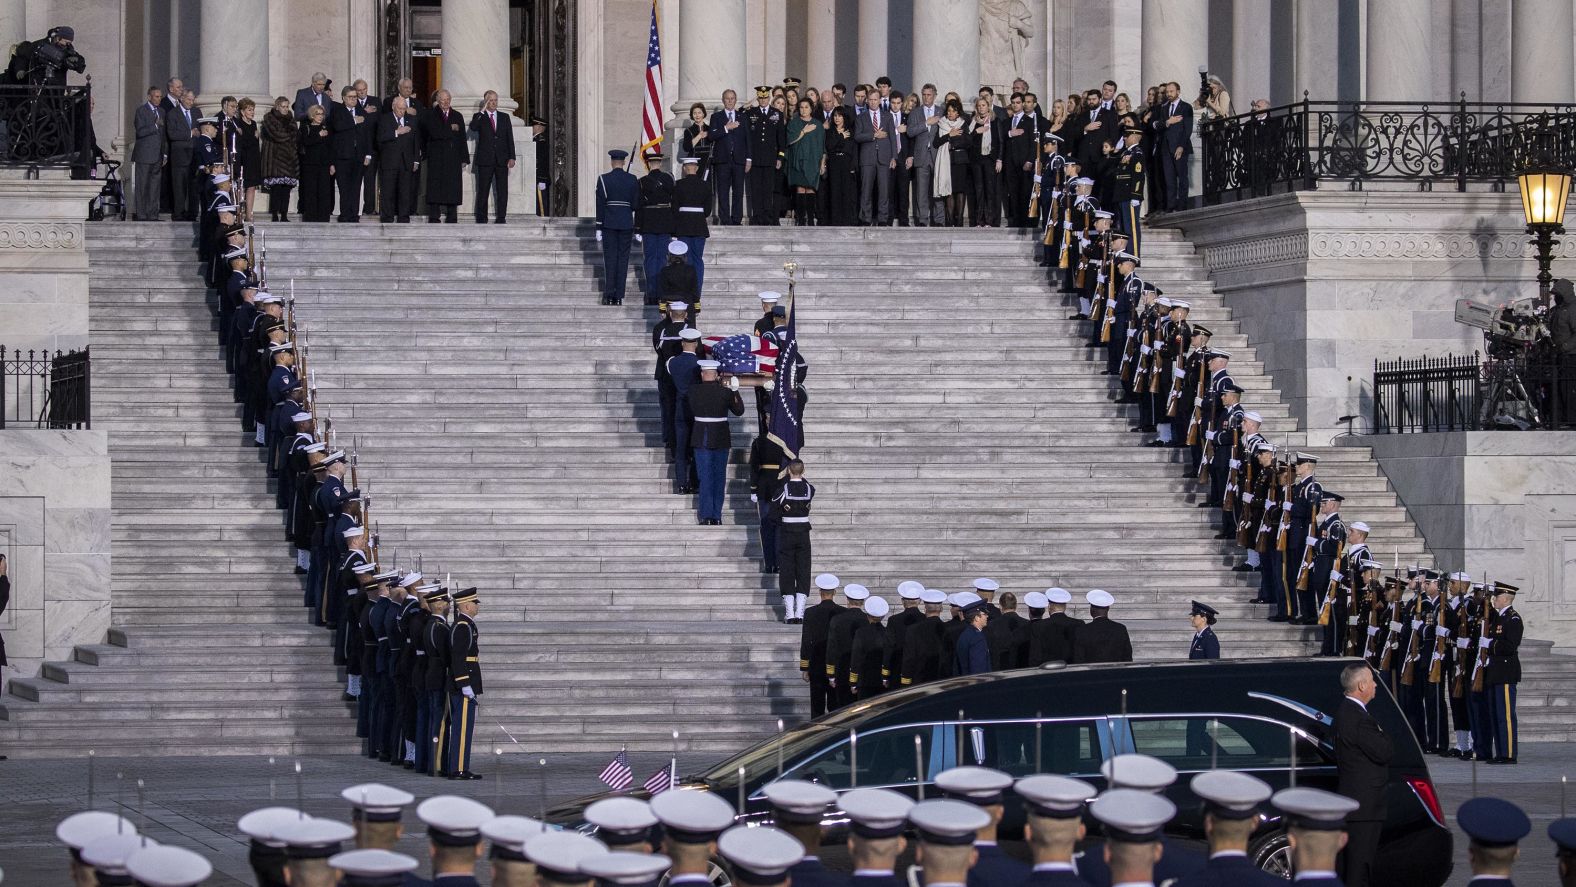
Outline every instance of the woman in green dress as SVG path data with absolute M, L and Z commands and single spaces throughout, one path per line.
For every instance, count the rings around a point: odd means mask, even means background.
M 824 135 L 821 123 L 814 118 L 814 110 L 808 99 L 801 99 L 797 104 L 795 118 L 789 122 L 787 129 L 788 141 L 786 171 L 789 184 L 793 191 L 794 225 L 814 225 L 815 196 L 825 169 Z

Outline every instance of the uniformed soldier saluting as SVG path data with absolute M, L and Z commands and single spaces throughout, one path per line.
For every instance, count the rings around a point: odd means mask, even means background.
M 478 697 L 483 691 L 477 630 L 474 618 L 479 608 L 478 588 L 470 587 L 454 594 L 453 599 L 456 614 L 449 645 L 449 671 L 451 682 L 449 697 L 450 730 L 454 731 L 446 761 L 448 778 L 469 780 L 483 778 L 470 770 L 471 746 Z
M 599 177 L 596 192 L 596 239 L 603 247 L 604 284 L 602 305 L 621 305 L 625 294 L 630 250 L 635 225 L 634 210 L 640 198 L 638 180 L 622 166 L 629 153 L 620 149 L 609 150 L 610 169 Z

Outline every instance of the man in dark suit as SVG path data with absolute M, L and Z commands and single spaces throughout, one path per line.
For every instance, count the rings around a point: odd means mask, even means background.
M 892 184 L 892 217 L 900 227 L 908 227 L 910 212 L 909 192 L 914 161 L 912 140 L 906 136 L 906 120 L 902 110 L 905 97 L 901 90 L 893 89 L 888 96 L 889 105 L 883 109 L 886 125 L 894 141 L 894 165 L 891 172 Z
M 1371 670 L 1366 663 L 1347 666 L 1340 675 L 1344 697 L 1334 716 L 1332 728 L 1338 775 L 1337 793 L 1358 802 L 1358 809 L 1347 816 L 1348 842 L 1344 852 L 1342 878 L 1347 887 L 1367 887 L 1386 814 L 1383 796 L 1389 781 L 1389 764 L 1394 754 L 1393 742 L 1366 708 L 1378 692 Z
M 1082 113 L 1083 122 L 1078 129 L 1078 136 L 1074 153 L 1086 175 L 1094 175 L 1103 166 L 1105 153 L 1104 145 L 1109 142 L 1114 144 L 1118 136 L 1118 118 L 1115 111 L 1103 109 L 1099 91 L 1089 89 L 1085 94 L 1085 107 Z
M 1027 227 L 1029 202 L 1033 187 L 1034 165 L 1039 145 L 1041 128 L 1038 118 L 1025 107 L 1025 97 L 1018 93 L 1013 93 L 1010 101 L 1006 143 L 1003 154 L 1003 176 L 1008 224 L 1014 227 Z
M 1079 664 L 1118 662 L 1132 662 L 1131 640 L 1124 624 L 1109 619 L 1109 609 L 1114 603 L 1114 597 L 1105 591 L 1096 589 L 1086 594 L 1091 618 L 1090 622 L 1079 626 L 1073 637 L 1072 662 Z
M 195 93 L 184 90 L 175 109 L 166 112 L 165 133 L 168 161 L 165 177 L 170 186 L 171 194 L 172 220 L 187 221 L 194 218 L 194 195 L 192 189 L 194 140 L 198 133 L 197 121 L 203 116 L 194 106 Z
M 419 157 L 414 115 L 410 112 L 403 97 L 395 97 L 388 112 L 380 117 L 377 126 L 379 173 L 382 202 L 380 220 L 385 223 L 392 222 L 408 223 L 415 205 L 416 179 Z
M 1161 163 L 1167 211 L 1178 211 L 1185 208 L 1189 187 L 1188 174 L 1189 157 L 1193 150 L 1191 144 L 1193 113 L 1191 105 L 1180 98 L 1180 88 L 1177 82 L 1166 83 L 1166 99 L 1154 124 L 1157 132 L 1157 149 Z
M 165 113 L 162 108 L 163 91 L 155 86 L 148 90 L 145 101 L 136 108 L 133 121 L 135 138 L 131 156 L 135 168 L 133 220 L 154 221 L 159 219 L 160 182 L 165 168 Z
M 363 79 L 358 79 L 351 85 L 357 90 L 358 98 L 357 105 L 358 113 L 368 122 L 364 125 L 370 134 L 375 135 L 378 131 L 377 125 L 384 105 L 381 99 L 369 94 L 369 84 Z M 371 215 L 377 211 L 378 175 L 372 173 L 370 167 L 363 177 L 363 214 Z M 373 161 L 369 166 L 374 168 L 378 166 L 376 156 L 380 148 L 375 138 L 369 137 Z
M 333 162 L 331 169 L 338 187 L 340 206 L 339 222 L 359 222 L 358 208 L 361 204 L 362 179 L 372 159 L 371 130 L 358 112 L 357 101 L 359 96 L 352 85 L 342 89 L 342 102 L 331 109 L 329 120 L 331 158 Z
M 165 154 L 169 161 L 161 182 L 160 212 L 170 212 L 173 220 L 180 220 L 183 214 L 175 200 L 174 179 L 180 177 L 171 175 L 171 171 L 185 167 L 177 167 L 173 154 L 168 125 L 172 116 L 179 116 L 182 98 L 187 92 L 180 77 L 171 77 L 167 82 L 164 98 L 160 106 L 163 111 L 166 125 Z
M 1052 661 L 1072 662 L 1074 637 L 1083 623 L 1065 612 L 1067 604 L 1071 602 L 1071 594 L 1065 589 L 1054 587 L 1046 590 L 1047 612 L 1045 618 L 1030 623 L 1030 666 L 1036 666 Z
M 307 113 L 307 108 L 314 105 L 324 108 L 325 113 L 331 113 L 334 100 L 327 92 L 329 81 L 325 74 L 319 72 L 312 75 L 310 86 L 298 90 L 292 105 L 293 114 L 297 120 L 305 120 Z
M 893 137 L 892 115 L 880 112 L 880 92 L 872 91 L 867 94 L 865 111 L 855 120 L 854 139 L 859 146 L 860 220 L 865 225 L 888 225 L 891 218 L 891 195 L 892 181 L 891 170 L 895 168 L 897 151 Z
M 742 111 L 737 108 L 737 97 L 734 90 L 728 89 L 722 95 L 723 108 L 712 115 L 709 126 L 713 139 L 713 149 L 711 160 L 719 223 L 723 225 L 740 225 L 743 213 L 745 169 L 749 156 L 746 122 Z
M 472 157 L 472 163 L 476 178 L 475 219 L 477 224 L 486 224 L 488 215 L 488 194 L 492 193 L 496 206 L 496 224 L 506 224 L 508 173 L 514 168 L 516 160 L 510 115 L 497 111 L 498 95 L 494 90 L 484 92 L 482 110 L 473 116 L 468 128 L 477 137 Z

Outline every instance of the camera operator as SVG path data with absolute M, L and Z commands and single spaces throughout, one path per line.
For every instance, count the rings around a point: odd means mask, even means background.
M 1210 120 L 1234 116 L 1231 97 L 1222 80 L 1216 75 L 1200 71 L 1201 83 L 1199 95 L 1193 106 L 1200 111 L 1200 124 Z
M 1557 375 L 1556 384 L 1559 400 L 1557 415 L 1561 423 L 1567 426 L 1576 425 L 1576 288 L 1569 279 L 1554 280 L 1551 291 L 1555 306 L 1547 313 L 1546 322 L 1553 347 L 1553 360 Z
M 7 82 L 12 84 L 23 83 L 36 86 L 66 86 L 67 70 L 83 74 L 86 66 L 85 58 L 74 49 L 74 29 L 68 26 L 60 26 L 50 30 L 45 38 L 19 44 L 7 70 Z

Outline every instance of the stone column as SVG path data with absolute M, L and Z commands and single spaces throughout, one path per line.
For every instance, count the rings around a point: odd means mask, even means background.
M 393 95 L 387 88 L 381 75 L 381 61 L 378 57 L 377 48 L 379 44 L 376 25 L 382 21 L 378 11 L 378 0 L 347 0 L 347 18 L 349 23 L 347 39 L 348 72 L 347 83 L 353 83 L 356 78 L 366 78 L 373 94 L 378 96 Z M 506 79 L 504 87 L 498 89 L 502 95 L 508 92 Z
M 1295 19 L 1295 74 L 1292 100 L 1300 101 L 1305 91 L 1313 101 L 1333 101 L 1338 98 L 1339 68 L 1337 61 L 1339 55 L 1338 7 L 1327 0 L 1296 0 Z
M 226 95 L 253 98 L 265 110 L 271 106 L 269 59 L 269 12 L 267 3 L 238 3 L 231 0 L 201 0 L 201 17 L 204 38 L 201 42 L 198 79 L 199 101 L 206 111 L 218 111 L 218 98 Z
M 1232 73 L 1227 85 L 1237 113 L 1246 113 L 1255 98 L 1267 98 L 1271 95 L 1270 69 L 1272 0 L 1234 0 L 1232 10 Z
M 837 31 L 836 0 L 807 0 L 807 62 L 804 81 L 821 89 L 829 88 L 836 80 L 835 68 Z
M 1512 43 L 1510 57 L 1512 81 L 1512 102 L 1569 103 L 1576 99 L 1576 70 L 1573 66 L 1573 6 L 1571 0 L 1513 0 L 1511 7 Z
M 861 0 L 859 5 L 857 79 L 872 84 L 879 77 L 888 73 L 888 0 Z M 848 94 L 852 94 L 852 83 Z
M 26 0 L 0 0 L 0 48 L 7 48 L 27 39 L 36 39 L 29 36 L 26 30 Z
M 746 6 L 737 0 L 685 0 L 681 26 L 679 69 L 679 104 L 686 108 L 695 101 L 703 102 L 710 108 L 720 106 L 723 90 L 732 89 L 739 93 L 740 108 L 753 100 L 753 93 L 747 96 L 745 92 L 755 84 L 746 84 Z
M 488 89 L 499 92 L 499 109 L 511 113 L 517 106 L 510 96 L 509 9 L 507 0 L 446 0 L 442 7 L 442 87 L 451 93 L 453 107 L 468 119 L 480 107 L 481 97 Z
M 1436 12 L 1431 0 L 1369 0 L 1367 7 L 1365 98 L 1370 101 L 1423 101 L 1446 98 L 1434 76 L 1434 48 L 1430 23 Z M 1562 37 L 1569 43 L 1569 31 Z
M 966 97 L 972 95 L 979 85 L 978 0 L 914 0 L 913 17 L 913 79 L 918 83 L 928 82 L 935 83 L 941 93 L 954 89 Z
M 1209 0 L 1165 0 L 1165 2 L 1144 2 L 1142 10 L 1142 83 L 1145 87 L 1158 83 L 1175 81 L 1180 84 L 1182 99 L 1191 101 L 1198 94 L 1198 66 L 1207 65 L 1209 53 Z M 1136 90 L 1135 100 L 1142 96 L 1142 90 Z

